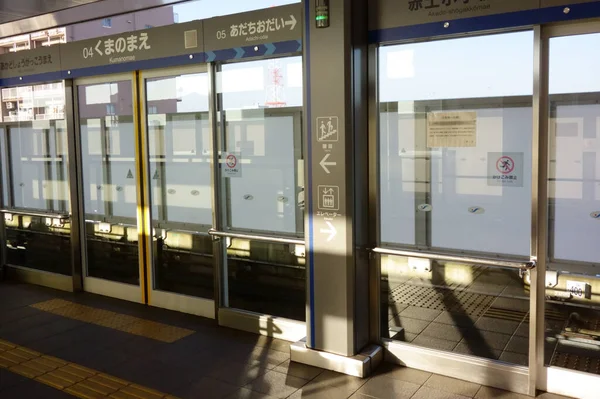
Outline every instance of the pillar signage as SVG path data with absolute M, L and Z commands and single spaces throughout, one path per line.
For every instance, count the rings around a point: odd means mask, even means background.
M 65 70 L 138 61 L 203 52 L 202 45 L 202 21 L 193 21 L 188 23 L 178 24 L 144 30 L 73 42 L 61 46 L 61 53 L 62 69 Z
M 371 30 L 423 24 L 435 22 L 443 22 L 457 19 L 477 17 L 535 9 L 539 8 L 539 0 L 421 0 L 379 0 L 374 3 L 376 11 L 370 14 L 369 26 Z
M 57 72 L 61 70 L 59 51 L 58 47 L 44 47 L 38 49 L 22 51 L 4 54 L 0 58 L 0 78 L 7 78 L 44 73 Z
M 224 16 L 205 20 L 204 32 L 205 50 L 209 51 L 233 48 L 237 48 L 254 45 L 294 40 L 300 40 L 302 36 L 302 11 L 301 4 L 294 4 L 287 6 L 269 8 L 257 11 Z

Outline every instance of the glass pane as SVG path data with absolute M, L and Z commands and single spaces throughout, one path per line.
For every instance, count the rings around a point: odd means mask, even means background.
M 384 245 L 493 257 L 528 259 L 530 253 L 533 54 L 533 32 L 514 33 L 385 47 L 380 49 L 380 176 L 381 240 Z M 515 348 L 511 338 L 527 319 L 529 296 L 522 278 L 513 270 L 407 259 L 383 258 L 382 265 L 384 306 L 384 333 L 420 345 L 523 364 L 527 358 L 527 340 L 523 339 L 524 348 Z M 455 60 L 450 71 L 445 63 L 447 59 Z
M 224 222 L 228 230 L 249 231 L 275 236 L 303 237 L 304 195 L 302 133 L 302 60 L 300 56 L 280 59 L 255 61 L 223 65 L 217 81 L 218 90 L 221 94 L 221 119 L 224 125 L 224 146 L 220 153 L 220 167 L 221 183 L 228 204 Z M 227 251 L 228 298 L 230 306 L 261 313 L 301 320 L 305 319 L 305 281 L 304 250 L 293 245 L 268 243 L 235 239 L 231 241 Z
M 549 163 L 549 234 L 550 260 L 547 280 L 551 281 L 546 294 L 546 364 L 592 373 L 600 375 L 600 348 L 597 341 L 600 336 L 600 287 L 599 283 L 600 249 L 597 242 L 600 235 L 600 117 L 600 81 L 597 76 L 597 71 L 600 66 L 600 56 L 596 50 L 600 44 L 600 33 L 550 39 L 550 113 L 549 128 L 550 140 Z
M 293 245 L 236 239 L 232 239 L 227 249 L 227 268 L 229 299 L 229 306 L 235 308 L 297 320 L 305 321 L 306 311 L 305 293 L 306 289 L 305 270 L 305 251 L 303 245 Z
M 121 81 L 108 83 L 78 86 L 80 132 L 81 136 L 84 202 L 87 244 L 87 275 L 132 284 L 139 284 L 137 213 L 135 131 L 133 122 L 132 81 Z
M 212 148 L 211 130 L 208 118 L 208 75 L 203 73 L 146 79 L 147 126 L 149 146 L 152 210 L 153 225 L 161 233 L 156 235 L 155 267 L 155 288 L 189 295 L 213 298 L 213 274 L 212 241 L 207 232 L 212 225 L 212 207 L 211 174 Z M 199 231 L 195 235 L 188 231 Z
M 4 188 L 7 207 L 21 210 L 42 211 L 54 213 L 69 213 L 70 209 L 66 123 L 64 119 L 64 82 L 56 82 L 31 86 L 25 86 L 2 89 L 2 116 L 4 121 L 11 123 L 6 126 L 5 149 L 8 149 L 8 157 L 4 164 L 7 169 L 3 177 L 5 182 Z M 8 263 L 67 275 L 71 274 L 70 243 L 70 223 L 68 219 L 56 219 L 41 217 L 7 215 L 5 220 L 7 231 Z
M 303 212 L 299 205 L 302 201 L 303 189 L 302 176 L 302 148 L 301 116 L 302 96 L 302 66 L 300 56 L 278 60 L 270 60 L 224 65 L 218 80 L 224 110 L 223 114 L 226 125 L 225 148 L 222 158 L 221 171 L 226 185 L 229 210 L 227 224 L 230 228 L 275 232 L 295 235 L 303 232 Z
M 403 257 L 382 256 L 382 318 L 385 327 L 384 336 L 423 347 L 488 358 L 526 366 L 528 362 L 529 310 L 529 294 L 517 270 L 441 262 L 431 264 L 428 271 L 416 265 L 420 262 Z

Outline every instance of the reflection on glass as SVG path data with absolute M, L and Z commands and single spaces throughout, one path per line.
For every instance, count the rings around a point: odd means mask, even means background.
M 229 306 L 235 308 L 297 320 L 304 321 L 306 313 L 305 306 L 305 293 L 306 289 L 305 270 L 305 253 L 304 246 L 233 239 L 227 249 L 227 268 L 229 299 Z
M 382 241 L 386 243 L 457 250 L 529 256 L 531 180 L 531 140 L 532 118 L 531 104 L 533 39 L 531 31 L 493 36 L 493 40 L 504 45 L 495 48 L 493 57 L 488 58 L 489 43 L 478 38 L 459 39 L 406 45 L 381 48 L 380 86 L 389 100 L 382 102 L 380 107 L 381 229 Z M 474 76 L 471 80 L 443 79 L 434 93 L 429 81 L 432 76 L 443 75 L 443 71 L 433 71 L 442 43 L 445 52 L 470 54 L 466 69 L 458 70 L 459 75 Z M 504 69 L 505 63 L 494 63 L 495 58 L 502 58 L 524 68 L 518 75 L 528 74 L 530 81 L 518 92 L 496 84 L 504 75 L 509 81 L 515 77 Z M 477 86 L 472 80 L 491 78 L 484 91 L 476 93 L 464 90 Z M 410 68 L 412 74 L 390 75 L 391 63 L 400 68 Z M 410 50 L 412 57 L 391 56 Z M 419 67 L 424 60 L 430 60 L 426 71 Z M 509 92 L 511 97 L 502 97 Z
M 221 94 L 222 112 L 221 117 L 224 122 L 224 147 L 221 153 L 220 167 L 221 181 L 226 191 L 227 205 L 225 224 L 229 230 L 256 231 L 270 235 L 303 237 L 304 196 L 302 138 L 302 61 L 300 56 L 276 60 L 264 60 L 224 65 L 218 77 L 218 90 Z M 290 245 L 233 240 L 232 246 L 228 248 L 229 305 L 247 310 L 304 320 L 304 290 L 293 291 L 292 287 L 303 286 L 305 273 L 304 264 Z
M 499 35 L 384 47 L 380 51 L 380 180 L 381 240 L 384 245 L 462 253 L 476 253 L 490 257 L 528 257 L 530 252 L 531 191 L 533 32 L 519 32 Z M 382 335 L 417 345 L 527 365 L 529 294 L 518 271 L 414 259 L 382 257 Z M 441 59 L 457 60 L 450 75 Z
M 64 82 L 56 82 L 39 85 L 16 87 L 2 89 L 2 118 L 7 124 L 2 142 L 2 146 L 8 156 L 3 165 L 6 169 L 3 173 L 5 206 L 23 211 L 44 211 L 50 213 L 70 213 L 67 141 L 67 133 L 64 118 Z M 9 264 L 69 275 L 71 271 L 70 246 L 70 221 L 67 219 L 9 215 L 5 219 L 7 239 L 7 260 Z
M 549 130 L 550 136 L 549 167 L 549 267 L 551 275 L 558 274 L 546 291 L 546 364 L 600 375 L 600 348 L 598 341 L 600 334 L 600 284 L 598 268 L 600 264 L 600 248 L 597 241 L 600 236 L 600 117 L 600 84 L 597 78 L 597 70 L 600 65 L 597 49 L 600 44 L 600 34 L 578 35 L 550 39 L 550 62 L 549 66 L 550 110 Z
M 147 125 L 149 148 L 150 181 L 153 225 L 162 233 L 155 235 L 155 288 L 162 290 L 209 298 L 213 298 L 213 272 L 212 241 L 207 232 L 212 225 L 211 163 L 212 149 L 211 131 L 208 119 L 208 77 L 206 73 L 199 73 L 146 79 Z M 195 234 L 177 230 L 199 231 Z
M 84 208 L 86 223 L 87 251 L 87 272 L 89 276 L 133 284 L 139 284 L 138 247 L 138 235 L 136 225 L 137 198 L 136 193 L 135 131 L 133 121 L 132 85 L 130 81 L 117 82 L 78 86 L 80 130 L 81 134 Z
M 433 262 L 428 269 L 415 267 L 415 260 L 401 257 L 382 256 L 382 317 L 386 322 L 384 336 L 410 343 L 418 346 L 493 359 L 523 365 L 528 365 L 529 307 L 529 294 L 517 270 L 485 267 L 451 263 Z

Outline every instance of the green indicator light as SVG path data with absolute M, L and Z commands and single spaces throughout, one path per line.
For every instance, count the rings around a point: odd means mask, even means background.
M 329 21 L 329 0 L 315 0 L 315 18 L 316 28 L 325 28 L 329 27 L 330 22 Z

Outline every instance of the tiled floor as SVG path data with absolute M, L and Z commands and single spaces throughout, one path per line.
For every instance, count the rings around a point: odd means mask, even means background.
M 529 291 L 517 271 L 479 266 L 473 266 L 469 270 L 463 269 L 462 273 L 470 277 L 459 283 L 453 282 L 452 273 L 445 270 L 445 266 L 437 265 L 437 274 L 452 276 L 434 279 L 431 275 L 415 275 L 402 270 L 388 271 L 388 278 L 382 281 L 382 287 L 388 302 L 388 328 L 391 338 L 425 347 L 498 360 L 524 366 L 528 365 L 529 341 Z M 554 365 L 590 373 L 600 374 L 600 347 L 595 339 L 587 337 L 587 342 L 579 346 L 575 346 L 564 339 L 564 334 L 573 313 L 579 314 L 589 330 L 600 331 L 600 314 L 597 309 L 582 309 L 567 302 L 563 303 L 547 302 L 545 319 L 547 335 L 546 345 L 547 361 Z
M 489 398 L 522 398 L 526 397 L 420 371 L 386 364 L 382 365 L 371 378 L 361 379 L 289 362 L 289 343 L 220 327 L 210 320 L 88 294 L 69 294 L 33 286 L 10 283 L 0 283 L 0 339 L 58 359 L 92 369 L 100 376 L 106 375 L 143 387 L 145 394 L 140 397 L 157 398 L 294 398 L 336 399 L 341 398 L 379 399 L 392 398 L 434 399 Z M 175 341 L 169 342 L 71 318 L 30 306 L 57 298 L 82 305 L 194 331 Z M 22 398 L 47 399 L 77 397 L 76 390 L 71 390 L 75 396 L 43 383 L 11 371 L 0 365 L 0 399 Z M 113 398 L 134 398 L 123 389 L 120 394 L 113 394 Z M 538 397 L 548 399 L 560 397 L 546 394 Z M 90 398 L 105 396 L 88 392 Z

